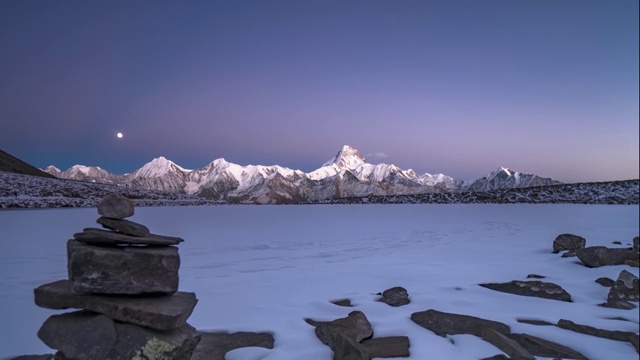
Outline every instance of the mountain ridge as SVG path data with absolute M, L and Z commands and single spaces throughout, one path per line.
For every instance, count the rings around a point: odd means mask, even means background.
M 162 156 L 155 158 L 131 173 L 120 175 L 112 174 L 101 168 L 76 165 L 62 172 L 52 165 L 42 170 L 62 179 L 79 180 L 154 190 L 183 193 L 213 199 L 265 204 L 272 203 L 290 203 L 356 196 L 369 196 L 402 195 L 439 192 L 480 191 L 539 185 L 559 184 L 560 182 L 532 174 L 516 172 L 500 166 L 483 178 L 465 182 L 443 174 L 418 174 L 411 169 L 404 170 L 393 164 L 369 164 L 359 151 L 345 144 L 336 154 L 319 168 L 308 173 L 277 165 L 238 165 L 219 158 L 200 168 L 187 169 Z
M 32 165 L 27 163 L 8 153 L 0 150 L 0 171 L 43 177 L 52 177 L 52 175 L 48 173 L 43 171 Z

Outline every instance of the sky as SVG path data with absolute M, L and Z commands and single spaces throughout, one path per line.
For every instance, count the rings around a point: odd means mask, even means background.
M 130 172 L 161 155 L 186 168 L 201 168 L 219 157 L 238 164 L 276 164 L 309 172 L 321 166 L 346 144 L 358 149 L 370 163 L 389 163 L 421 173 L 442 173 L 464 180 L 476 179 L 501 166 L 566 182 L 617 180 L 639 178 L 638 0 L 443 1 L 315 1 L 58 1 L 0 0 L 0 149 L 42 168 L 52 164 L 63 170 L 75 164 L 98 166 L 116 174 Z

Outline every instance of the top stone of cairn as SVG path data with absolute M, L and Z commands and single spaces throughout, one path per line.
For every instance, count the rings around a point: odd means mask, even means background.
M 116 191 L 104 197 L 100 202 L 97 207 L 99 215 L 109 218 L 116 219 L 123 219 L 132 216 L 134 213 L 134 202 Z

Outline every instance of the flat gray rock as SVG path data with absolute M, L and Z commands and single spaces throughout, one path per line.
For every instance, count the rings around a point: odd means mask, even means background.
M 577 324 L 569 320 L 564 319 L 560 319 L 557 324 L 558 327 L 580 333 L 603 338 L 620 341 L 630 342 L 632 336 L 636 334 L 632 332 L 620 331 L 615 331 L 596 328 L 588 325 Z
M 153 294 L 172 294 L 177 291 L 179 282 L 178 273 L 180 265 L 180 259 L 177 248 L 173 246 L 153 247 L 136 247 L 132 246 L 120 247 L 107 247 L 84 244 L 70 239 L 67 243 L 68 271 L 71 291 L 80 294 L 148 295 Z
M 230 351 L 238 348 L 249 347 L 260 347 L 268 349 L 273 349 L 274 345 L 274 338 L 272 334 L 264 332 L 259 333 L 251 332 L 238 332 L 234 333 L 220 332 L 200 332 L 201 339 L 198 345 L 192 355 L 191 360 L 225 360 L 225 354 Z
M 369 355 L 373 358 L 385 358 L 410 357 L 409 347 L 410 349 L 410 342 L 408 336 L 390 336 L 388 337 L 373 338 L 362 341 L 362 345 Z
M 483 358 L 480 360 L 509 360 L 513 359 L 503 354 L 498 354 L 490 357 Z
M 570 302 L 571 298 L 570 294 L 565 291 L 562 287 L 553 283 L 538 281 L 519 281 L 515 280 L 507 283 L 491 283 L 479 284 L 480 286 L 497 291 L 518 295 L 525 296 L 536 297 L 555 300 Z
M 340 299 L 331 301 L 329 301 L 333 304 L 338 306 L 347 307 L 353 307 L 352 303 L 351 303 L 350 299 Z
M 607 302 L 599 304 L 597 305 L 599 306 L 608 308 L 612 308 L 626 310 L 631 310 L 637 308 L 635 307 L 637 306 L 630 302 L 622 300 L 618 300 L 614 301 L 612 300 L 608 300 Z
M 596 267 L 616 265 L 624 265 L 626 260 L 634 261 L 638 261 L 638 252 L 633 251 L 632 249 L 618 248 L 608 248 L 604 246 L 591 246 L 593 247 L 588 247 L 577 250 L 577 256 L 582 261 L 585 266 L 593 268 Z
M 522 323 L 538 326 L 555 326 L 555 324 L 547 321 L 535 319 L 517 318 L 516 321 Z
M 523 334 L 510 334 L 509 337 L 516 341 L 530 353 L 535 356 L 547 358 L 576 359 L 581 360 L 588 360 L 584 355 L 566 346 L 544 339 L 527 334 L 521 333 Z
M 79 311 L 50 316 L 38 331 L 38 336 L 47 346 L 60 351 L 69 359 L 82 360 L 125 360 L 138 359 L 171 360 L 189 360 L 200 339 L 198 332 L 188 324 L 172 331 L 159 331 L 134 325 L 116 322 L 106 316 L 87 311 Z
M 116 191 L 104 197 L 97 206 L 98 214 L 109 218 L 119 219 L 123 219 L 132 216 L 134 213 L 134 202 Z
M 58 310 L 70 308 L 90 310 L 107 316 L 114 320 L 159 330 L 171 330 L 183 326 L 192 313 L 197 301 L 195 294 L 186 292 L 177 292 L 171 296 L 149 297 L 131 297 L 75 294 L 70 289 L 69 280 L 61 280 L 37 287 L 34 291 L 36 305 L 45 308 Z
M 482 339 L 490 343 L 498 348 L 503 352 L 513 359 L 528 360 L 535 360 L 535 357 L 527 350 L 514 340 L 507 337 L 507 336 L 487 327 L 484 333 Z
M 152 234 L 143 237 L 133 236 L 97 228 L 85 228 L 82 232 L 74 234 L 74 239 L 80 242 L 97 245 L 144 245 L 165 246 L 176 245 L 185 240 L 178 237 L 174 237 Z
M 507 336 L 510 332 L 510 327 L 503 323 L 466 315 L 441 312 L 436 310 L 431 309 L 425 311 L 413 313 L 410 319 L 417 324 L 433 332 L 437 335 L 444 337 L 447 335 L 468 334 L 483 337 L 486 329 L 489 328 Z
M 527 278 L 539 279 L 543 279 L 547 277 L 546 276 L 535 274 L 529 274 L 528 273 Z
M 615 284 L 615 280 L 612 279 L 607 277 L 601 277 L 597 279 L 594 281 L 604 287 L 611 287 Z
M 144 225 L 134 222 L 128 220 L 118 219 L 114 219 L 103 216 L 97 219 L 97 223 L 101 224 L 103 227 L 128 235 L 140 237 L 145 237 L 150 235 L 150 230 Z

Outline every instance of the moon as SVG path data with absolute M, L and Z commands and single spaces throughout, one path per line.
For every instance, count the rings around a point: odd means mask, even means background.
M 119 131 L 116 135 L 118 139 L 119 137 L 119 139 L 123 138 L 123 134 L 120 132 Z

